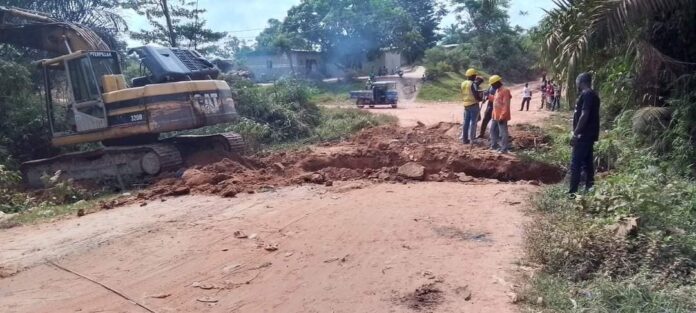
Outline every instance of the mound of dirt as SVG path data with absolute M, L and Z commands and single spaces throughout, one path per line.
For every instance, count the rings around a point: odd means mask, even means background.
M 287 152 L 278 152 L 234 159 L 228 158 L 206 165 L 196 165 L 183 171 L 162 175 L 141 197 L 152 197 L 176 194 L 195 193 L 214 194 L 230 197 L 242 192 L 252 193 L 260 190 L 296 184 L 310 183 L 331 185 L 335 181 L 363 179 L 403 182 L 410 180 L 443 181 L 471 181 L 486 179 L 494 179 L 502 181 L 518 181 L 523 180 L 553 183 L 560 181 L 564 175 L 561 169 L 547 164 L 531 161 L 523 161 L 513 155 L 502 155 L 480 146 L 464 146 L 456 139 L 459 124 L 441 123 L 430 127 L 422 125 L 406 128 L 389 125 L 364 130 L 348 141 Z M 522 146 L 543 144 L 544 137 L 529 129 L 512 128 L 512 137 Z M 473 179 L 462 180 L 461 177 L 472 177 Z

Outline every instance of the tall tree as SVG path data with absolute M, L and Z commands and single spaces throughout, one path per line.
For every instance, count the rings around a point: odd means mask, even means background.
M 253 51 L 253 48 L 249 46 L 245 40 L 241 40 L 235 36 L 229 36 L 222 40 L 222 44 L 220 45 L 213 51 L 210 53 L 219 58 L 226 59 L 230 59 L 234 58 L 238 60 L 242 56 Z
M 416 29 L 414 29 L 422 39 L 413 41 L 411 45 L 406 45 L 404 53 L 410 61 L 416 60 L 424 55 L 425 50 L 435 45 L 442 37 L 438 32 L 440 23 L 442 19 L 447 13 L 445 7 L 436 0 L 397 0 L 396 4 L 403 8 L 415 24 Z
M 282 21 L 275 19 L 269 19 L 267 28 L 266 28 L 256 37 L 256 51 L 269 53 L 284 54 L 286 55 L 290 63 L 291 71 L 294 75 L 294 66 L 291 51 L 294 49 L 304 49 L 308 48 L 306 41 L 301 38 L 297 33 L 286 31 Z
M 198 50 L 205 54 L 214 51 L 214 44 L 226 36 L 226 32 L 217 32 L 206 27 L 206 21 L 202 16 L 207 10 L 198 8 L 197 1 L 183 0 L 127 0 L 123 8 L 132 9 L 140 15 L 146 17 L 151 26 L 149 30 L 143 29 L 129 33 L 132 38 L 145 43 L 155 43 L 175 47 L 185 47 Z
M 403 50 L 413 45 L 421 45 L 424 40 L 423 36 L 419 33 L 417 25 L 405 9 L 399 6 L 396 0 L 305 0 L 299 5 L 292 7 L 283 23 L 283 32 L 287 34 L 295 34 L 304 41 L 306 46 L 322 51 L 329 62 L 344 66 L 360 63 L 365 56 L 376 57 L 381 49 L 390 49 Z
M 509 7 L 509 0 L 452 0 L 457 20 L 462 23 L 464 32 L 476 37 L 479 42 L 482 53 L 487 51 L 495 34 L 510 33 L 509 17 L 507 10 Z
M 433 68 L 439 60 L 433 56 L 447 56 L 446 64 L 452 65 L 454 70 L 462 70 L 461 66 L 472 67 L 480 67 L 490 73 L 500 74 L 513 81 L 531 78 L 536 55 L 534 50 L 525 44 L 526 33 L 522 28 L 512 28 L 509 24 L 509 18 L 507 12 L 509 5 L 509 0 L 451 0 L 459 25 L 453 25 L 445 29 L 445 37 L 444 42 L 448 44 L 461 44 L 457 48 L 451 51 L 442 53 L 429 53 L 426 62 Z
M 275 19 L 268 19 L 268 25 L 256 38 L 256 51 L 271 52 L 275 51 L 274 43 L 275 39 L 283 33 L 283 24 L 281 20 Z

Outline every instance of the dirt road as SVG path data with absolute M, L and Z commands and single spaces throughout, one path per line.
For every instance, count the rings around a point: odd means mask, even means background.
M 41 225 L 0 230 L 0 275 L 0 303 L 0 312 L 143 312 L 147 310 L 84 278 L 51 265 L 48 261 L 102 283 L 154 312 L 516 312 L 508 296 L 520 256 L 522 227 L 526 219 L 522 211 L 528 198 L 538 187 L 519 181 L 506 183 L 483 179 L 472 182 L 400 182 L 387 180 L 362 179 L 354 181 L 337 181 L 332 186 L 314 185 L 262 188 L 266 192 L 240 193 L 234 198 L 203 195 L 158 198 L 84 216 Z M 411 119 L 431 123 L 448 120 L 448 109 L 426 110 L 431 104 L 415 104 L 395 112 L 408 125 Z M 546 115 L 532 111 L 513 115 L 537 123 Z M 413 136 L 413 130 L 402 131 L 404 137 Z M 516 160 L 498 159 L 510 165 Z
M 421 78 L 425 71 L 424 67 L 417 67 L 412 71 L 405 73 L 404 78 L 400 79 L 394 76 L 380 79 L 381 80 L 394 80 L 400 83 L 400 96 L 399 107 L 395 109 L 389 107 L 381 106 L 373 108 L 365 108 L 373 113 L 386 114 L 396 116 L 399 120 L 399 124 L 403 126 L 414 126 L 419 121 L 429 125 L 441 122 L 461 123 L 463 116 L 463 108 L 460 102 L 425 102 L 416 100 L 417 94 L 417 88 L 419 88 Z M 533 92 L 533 97 L 529 107 L 529 111 L 519 111 L 522 99 L 521 96 L 524 84 L 517 84 L 508 86 L 513 96 L 512 105 L 512 116 L 511 125 L 520 124 L 534 124 L 550 116 L 550 112 L 546 110 L 538 110 L 541 105 L 540 88 L 539 82 L 533 82 L 529 84 Z

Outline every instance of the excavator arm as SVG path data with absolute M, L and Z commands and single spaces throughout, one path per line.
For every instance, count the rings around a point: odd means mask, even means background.
M 109 51 L 110 47 L 95 33 L 91 30 L 78 24 L 58 21 L 40 13 L 17 8 L 0 6 L 0 43 L 5 43 L 47 51 L 61 55 L 68 54 L 78 50 L 89 51 Z

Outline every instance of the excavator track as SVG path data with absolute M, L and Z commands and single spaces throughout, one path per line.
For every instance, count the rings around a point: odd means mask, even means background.
M 166 171 L 175 170 L 186 164 L 186 157 L 195 153 L 214 151 L 223 152 L 229 155 L 238 155 L 243 153 L 245 145 L 240 135 L 233 133 L 198 136 L 179 136 L 165 139 L 153 144 L 133 146 L 109 147 L 90 151 L 64 154 L 51 158 L 30 161 L 23 163 L 21 168 L 25 183 L 33 187 L 41 187 L 45 186 L 44 177 L 53 176 L 56 172 L 61 171 L 61 177 L 76 180 L 99 180 L 107 178 L 116 178 L 121 183 L 123 177 L 133 177 L 155 175 Z
M 177 146 L 180 152 L 182 152 L 184 156 L 197 152 L 211 150 L 223 151 L 235 155 L 242 155 L 245 149 L 245 143 L 240 134 L 229 132 L 227 133 L 223 133 L 208 135 L 185 135 L 168 138 L 161 141 L 162 142 L 173 144 Z

